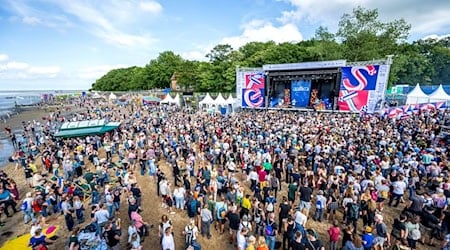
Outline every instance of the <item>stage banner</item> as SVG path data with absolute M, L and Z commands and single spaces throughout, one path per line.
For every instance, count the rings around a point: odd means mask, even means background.
M 309 80 L 293 80 L 291 84 L 291 100 L 292 106 L 297 107 L 307 107 L 309 103 L 310 94 L 311 88 L 311 81 Z
M 260 69 L 247 70 L 245 69 L 238 69 L 236 77 L 237 82 L 236 89 L 236 93 L 238 97 L 238 103 L 241 104 L 241 107 L 250 107 L 259 108 L 264 107 L 265 103 L 265 77 L 264 72 Z
M 357 112 L 374 113 L 376 109 L 381 107 L 385 97 L 390 65 L 368 65 L 364 66 L 341 67 L 342 76 L 338 102 L 339 110 Z

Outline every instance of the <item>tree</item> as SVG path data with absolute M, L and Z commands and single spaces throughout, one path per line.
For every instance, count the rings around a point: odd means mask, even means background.
M 156 88 L 165 88 L 170 87 L 171 79 L 174 73 L 178 71 L 181 66 L 183 62 L 182 56 L 177 55 L 171 51 L 167 51 L 160 53 L 156 59 L 150 61 L 146 66 L 148 72 L 149 86 Z
M 358 7 L 354 9 L 352 14 L 344 14 L 339 23 L 339 28 L 336 37 L 342 42 L 344 55 L 347 60 L 354 61 L 361 61 L 385 58 L 387 55 L 394 54 L 398 44 L 405 42 L 409 35 L 410 25 L 406 23 L 403 19 L 396 20 L 384 23 L 379 20 L 378 9 L 368 10 L 361 7 Z

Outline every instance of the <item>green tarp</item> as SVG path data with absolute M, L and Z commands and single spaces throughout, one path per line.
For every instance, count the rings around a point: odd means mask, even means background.
M 119 127 L 120 123 L 116 122 L 110 122 L 108 123 L 104 120 L 90 120 L 92 121 L 69 122 L 64 123 L 59 130 L 55 135 L 57 137 L 63 137 L 67 138 L 74 137 L 80 137 L 84 136 L 93 135 L 103 134 L 107 132 L 111 131 Z

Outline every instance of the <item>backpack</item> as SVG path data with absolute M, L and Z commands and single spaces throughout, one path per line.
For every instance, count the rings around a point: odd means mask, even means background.
M 272 226 L 273 225 L 273 221 L 272 223 L 267 222 L 264 229 L 264 232 L 266 236 L 273 236 L 274 234 L 274 230 Z
M 27 201 L 23 201 L 23 203 L 21 205 L 20 209 L 23 211 L 27 211 L 28 209 L 28 202 Z
M 274 188 L 278 188 L 278 181 L 276 177 L 271 177 L 271 187 Z
M 275 202 L 273 197 L 269 197 L 268 199 L 268 203 L 266 211 L 267 210 L 268 212 L 272 212 L 274 211 L 274 207 L 273 203 Z
M 219 216 L 221 219 L 225 219 L 226 213 L 226 211 L 225 206 L 223 206 L 219 208 L 218 212 Z
M 351 203 L 348 210 L 348 218 L 353 219 L 358 219 L 359 217 L 359 211 L 360 207 L 356 204 L 355 203 Z
M 189 207 L 189 212 L 191 216 L 195 216 L 197 212 L 197 200 L 194 199 L 190 202 Z
M 446 201 L 445 196 L 444 198 L 440 198 L 436 199 L 435 204 L 436 207 L 441 209 L 445 207 L 446 205 Z
M 190 246 L 192 244 L 193 238 L 193 227 L 191 227 L 190 225 L 186 228 L 188 229 L 185 236 L 185 241 L 186 245 Z
M 388 191 L 386 190 L 382 190 L 381 193 L 381 198 L 386 199 L 388 198 Z
M 421 238 L 421 234 L 418 223 L 416 226 L 417 227 L 413 229 L 409 232 L 408 237 L 414 240 L 418 240 Z
M 316 209 L 323 209 L 323 205 L 321 200 L 319 199 L 317 199 L 316 204 Z
M 249 226 L 250 222 L 247 221 L 247 224 L 242 223 L 244 222 L 241 223 L 242 227 L 242 229 L 245 228 L 247 229 L 247 234 L 244 236 L 248 237 L 250 235 L 251 231 Z

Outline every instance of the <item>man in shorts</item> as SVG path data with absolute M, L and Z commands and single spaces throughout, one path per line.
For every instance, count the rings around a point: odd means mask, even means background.
M 383 250 L 386 242 L 389 242 L 389 238 L 388 240 L 389 235 L 387 232 L 387 227 L 385 223 L 384 224 L 382 215 L 378 214 L 376 214 L 374 220 L 375 220 L 376 236 L 373 243 L 374 247 L 375 250 Z

